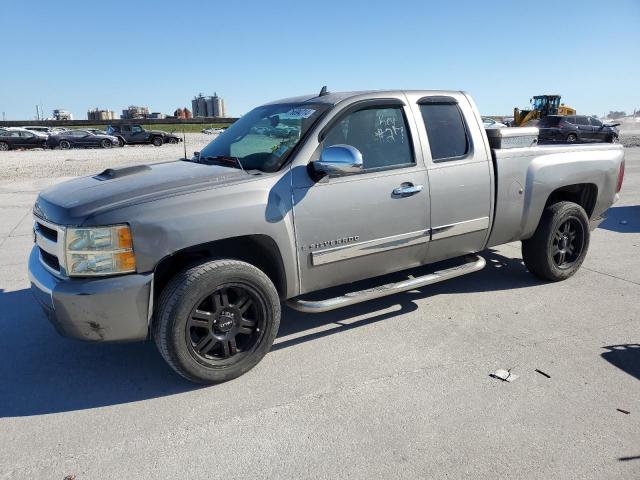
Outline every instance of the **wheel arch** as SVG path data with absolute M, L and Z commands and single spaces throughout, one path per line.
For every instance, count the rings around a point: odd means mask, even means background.
M 275 241 L 267 235 L 261 234 L 256 234 L 223 239 L 192 246 L 175 252 L 163 258 L 156 266 L 154 270 L 154 298 L 158 298 L 164 288 L 173 276 L 188 265 L 194 262 L 226 258 L 244 261 L 262 270 L 273 282 L 280 297 L 285 299 L 287 288 L 286 272 L 280 250 Z
M 598 188 L 596 184 L 590 183 L 579 183 L 577 184 L 567 185 L 557 188 L 549 194 L 544 207 L 545 209 L 551 205 L 563 201 L 569 201 L 578 204 L 584 209 L 587 214 L 588 218 L 591 218 L 595 207 L 598 196 Z

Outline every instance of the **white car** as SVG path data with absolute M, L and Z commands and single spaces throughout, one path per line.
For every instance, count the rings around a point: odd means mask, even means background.
M 483 124 L 485 129 L 492 128 L 505 128 L 508 126 L 505 124 L 497 121 L 489 117 L 482 117 Z

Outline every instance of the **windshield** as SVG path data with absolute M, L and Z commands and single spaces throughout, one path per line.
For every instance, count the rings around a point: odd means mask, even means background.
M 239 167 L 248 170 L 259 170 L 265 172 L 274 172 L 279 170 L 285 163 L 293 150 L 300 140 L 321 115 L 328 110 L 330 106 L 325 104 L 277 104 L 258 107 L 243 116 L 203 149 L 200 153 L 199 163 L 211 164 L 221 160 L 227 165 L 230 158 L 236 161 Z

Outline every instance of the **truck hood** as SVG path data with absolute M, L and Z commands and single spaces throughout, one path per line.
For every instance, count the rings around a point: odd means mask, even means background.
M 174 161 L 164 163 L 109 169 L 97 175 L 81 177 L 58 184 L 41 192 L 34 207 L 35 214 L 53 223 L 64 225 L 80 225 L 90 216 L 112 209 L 209 188 L 215 188 L 252 180 L 259 177 L 231 167 L 201 164 L 185 161 Z

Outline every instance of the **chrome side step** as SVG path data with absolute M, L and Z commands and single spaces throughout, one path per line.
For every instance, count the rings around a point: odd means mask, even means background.
M 304 300 L 297 298 L 291 299 L 286 302 L 289 307 L 302 312 L 311 313 L 319 313 L 328 311 L 366 301 L 425 286 L 460 276 L 480 270 L 485 267 L 486 261 L 480 255 L 470 255 L 464 264 L 460 265 L 419 277 L 379 286 L 359 291 L 348 293 L 344 295 L 324 300 Z

